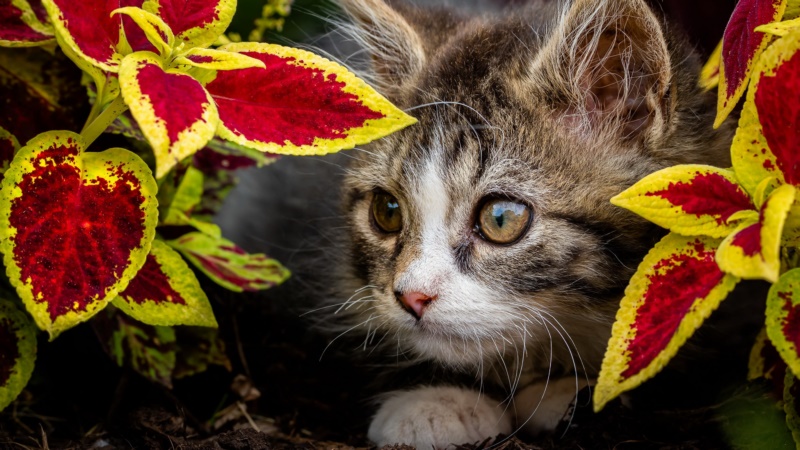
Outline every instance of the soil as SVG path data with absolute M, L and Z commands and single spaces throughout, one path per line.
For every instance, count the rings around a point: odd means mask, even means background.
M 213 302 L 232 364 L 232 371 L 216 366 L 201 374 L 176 381 L 172 390 L 150 382 L 130 370 L 117 367 L 103 351 L 90 326 L 76 327 L 50 343 L 41 342 L 35 375 L 18 401 L 0 415 L 0 448 L 101 449 L 354 449 L 371 448 L 365 433 L 372 410 L 364 397 L 369 394 L 363 387 L 370 384 L 370 371 L 356 365 L 345 355 L 329 351 L 320 359 L 327 340 L 310 333 L 301 319 L 258 296 L 222 294 Z M 553 435 L 498 437 L 494 449 L 618 448 L 701 449 L 730 448 L 721 423 L 728 419 L 716 403 L 729 397 L 730 389 L 719 388 L 743 379 L 743 354 L 709 357 L 709 367 L 693 367 L 692 372 L 666 372 L 635 391 L 625 404 L 617 400 L 595 415 L 585 400 L 565 415 L 565 421 Z M 461 449 L 490 448 L 488 441 Z M 588 392 L 582 392 L 580 398 L 588 398 Z M 282 287 L 273 293 L 280 297 Z

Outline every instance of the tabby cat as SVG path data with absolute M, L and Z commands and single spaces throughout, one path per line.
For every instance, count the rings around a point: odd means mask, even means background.
M 669 31 L 661 17 L 640 0 L 532 1 L 522 9 L 470 16 L 450 9 L 424 9 L 385 0 L 338 0 L 350 19 L 350 32 L 371 55 L 373 84 L 388 98 L 417 118 L 419 123 L 356 152 L 343 189 L 351 246 L 350 299 L 337 315 L 348 332 L 362 331 L 365 342 L 381 342 L 375 348 L 412 363 L 431 362 L 449 371 L 476 374 L 488 384 L 504 386 L 509 398 L 492 398 L 479 390 L 434 382 L 384 395 L 367 433 L 377 445 L 404 443 L 427 448 L 479 441 L 520 429 L 537 432 L 555 427 L 575 393 L 598 370 L 618 304 L 627 283 L 642 257 L 664 233 L 648 222 L 610 204 L 608 200 L 651 172 L 676 164 L 705 163 L 726 167 L 731 128 L 712 129 L 716 98 L 696 87 L 700 60 L 683 38 Z

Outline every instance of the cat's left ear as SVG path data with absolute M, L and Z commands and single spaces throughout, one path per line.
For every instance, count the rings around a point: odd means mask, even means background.
M 535 61 L 531 73 L 537 86 L 546 90 L 545 95 L 555 99 L 555 109 L 569 126 L 581 132 L 590 134 L 609 133 L 624 139 L 658 139 L 667 130 L 674 103 L 670 97 L 672 72 L 667 42 L 660 22 L 643 0 L 575 0 Z

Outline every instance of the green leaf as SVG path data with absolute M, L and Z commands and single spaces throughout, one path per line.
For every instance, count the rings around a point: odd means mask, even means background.
M 231 363 L 226 353 L 224 341 L 220 337 L 217 329 L 201 327 L 175 327 L 178 348 L 176 363 L 173 378 L 179 379 L 206 371 L 210 365 L 217 365 L 231 371 Z
M 204 176 L 201 171 L 191 166 L 189 166 L 180 178 L 180 182 L 172 195 L 172 199 L 163 216 L 162 225 L 177 226 L 191 226 L 204 233 L 217 238 L 221 238 L 221 229 L 215 224 L 196 219 L 192 217 L 193 211 L 202 201 L 204 185 Z
M 776 283 L 772 285 L 767 300 L 766 321 L 767 333 L 772 343 L 791 370 L 796 376 L 800 371 L 800 267 L 784 273 Z
M 11 301 L 0 297 L 0 412 L 15 399 L 28 383 L 34 368 L 37 348 L 36 333 L 36 328 L 28 316 L 17 308 Z
M 3 175 L 10 165 L 17 151 L 21 147 L 15 136 L 0 126 L 0 175 Z
M 800 449 L 800 407 L 798 395 L 800 392 L 800 384 L 797 379 L 791 371 L 786 371 L 785 377 L 783 397 L 783 407 L 786 414 L 786 423 L 792 435 L 796 446 Z
M 120 367 L 129 367 L 149 380 L 172 388 L 172 374 L 175 368 L 176 360 L 176 341 L 175 332 L 172 327 L 152 326 L 141 323 L 120 313 L 116 308 L 107 308 L 95 317 L 92 324 L 104 349 Z

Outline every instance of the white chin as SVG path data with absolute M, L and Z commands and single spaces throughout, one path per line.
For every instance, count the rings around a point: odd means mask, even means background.
M 489 349 L 479 344 L 472 338 L 466 338 L 454 335 L 448 336 L 425 332 L 411 337 L 407 340 L 412 344 L 413 351 L 422 358 L 435 361 L 444 365 L 462 368 L 478 368 L 484 361 L 485 357 L 489 356 Z

